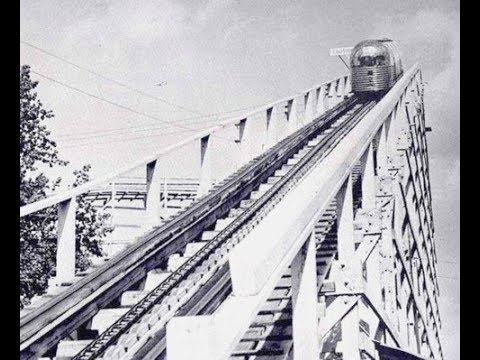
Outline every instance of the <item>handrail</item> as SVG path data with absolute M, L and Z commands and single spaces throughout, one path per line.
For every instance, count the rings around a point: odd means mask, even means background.
M 121 175 L 140 167 L 148 164 L 156 160 L 162 156 L 193 142 L 204 138 L 215 133 L 229 125 L 236 123 L 257 113 L 265 111 L 279 104 L 296 98 L 301 95 L 305 95 L 313 90 L 317 90 L 326 85 L 342 79 L 346 79 L 351 75 L 344 75 L 328 82 L 322 83 L 317 86 L 295 94 L 295 95 L 283 98 L 259 107 L 241 116 L 236 116 L 225 120 L 205 130 L 201 131 L 190 137 L 184 140 L 166 147 L 155 153 L 131 164 L 125 166 L 116 171 L 100 177 L 75 188 L 56 194 L 54 194 L 46 198 L 30 204 L 20 207 L 20 218 L 68 200 L 83 194 L 89 191 L 93 188 L 116 178 Z

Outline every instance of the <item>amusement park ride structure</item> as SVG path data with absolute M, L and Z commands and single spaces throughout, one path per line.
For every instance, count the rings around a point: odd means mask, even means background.
M 20 216 L 29 216 L 48 207 L 57 207 L 59 216 L 56 276 L 46 294 L 37 298 L 21 314 L 20 325 L 21 359 L 164 359 L 174 360 L 251 359 L 442 359 L 434 232 L 428 158 L 422 76 L 418 64 L 410 68 L 380 97 L 368 99 L 354 95 L 349 74 L 224 122 L 105 177 L 20 208 Z M 76 198 L 83 194 L 101 209 L 113 213 L 117 235 L 109 240 L 113 245 L 107 259 L 83 274 L 75 268 L 75 224 Z M 198 177 L 189 180 L 167 178 L 167 166 L 180 166 L 170 159 L 195 160 Z M 124 175 L 140 167 L 146 170 L 145 181 L 125 181 Z M 225 145 L 225 138 L 234 138 L 233 146 Z M 136 224 L 121 223 L 135 217 Z M 177 156 L 183 150 L 191 156 Z

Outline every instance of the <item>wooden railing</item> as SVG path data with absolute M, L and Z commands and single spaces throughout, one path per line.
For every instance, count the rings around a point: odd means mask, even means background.
M 180 159 L 176 159 L 177 152 L 188 147 L 188 153 L 181 158 L 199 159 L 199 182 L 198 197 L 206 194 L 212 186 L 213 172 L 222 172 L 213 166 L 211 157 L 216 156 L 235 165 L 214 178 L 218 179 L 232 172 L 300 127 L 309 122 L 345 98 L 351 91 L 350 76 L 343 76 L 336 79 L 313 87 L 297 94 L 260 107 L 244 115 L 225 120 L 210 128 L 199 132 L 178 143 L 166 147 L 144 158 L 70 190 L 55 194 L 39 201 L 20 207 L 20 218 L 56 205 L 58 214 L 56 268 L 56 279 L 54 283 L 58 284 L 71 282 L 75 275 L 75 217 L 77 209 L 77 197 L 103 185 L 114 182 L 117 178 L 141 167 L 146 168 L 147 194 L 145 224 L 147 228 L 157 223 L 161 205 L 159 199 L 164 183 L 165 173 L 169 171 L 175 173 L 175 166 L 179 166 Z M 225 141 L 236 144 L 225 151 Z

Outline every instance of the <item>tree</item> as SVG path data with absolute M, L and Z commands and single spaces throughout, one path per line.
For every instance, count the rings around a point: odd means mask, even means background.
M 20 72 L 20 206 L 37 201 L 45 197 L 62 183 L 60 177 L 52 182 L 39 169 L 39 165 L 44 164 L 51 167 L 58 166 L 65 166 L 69 163 L 59 158 L 55 142 L 49 138 L 50 133 L 44 123 L 55 116 L 53 112 L 45 110 L 35 91 L 39 82 L 31 80 L 29 65 L 23 65 Z M 20 223 L 20 304 L 21 308 L 28 304 L 33 296 L 42 294 L 46 291 L 49 279 L 55 271 L 55 258 L 57 238 L 56 233 L 57 212 L 55 206 L 21 218 Z M 101 241 L 109 231 L 104 225 L 109 215 L 99 213 L 83 196 L 79 196 L 76 217 L 76 262 L 78 270 L 84 270 L 91 265 L 91 257 L 102 256 Z M 78 186 L 88 181 L 90 165 L 85 165 L 79 170 L 74 171 L 75 181 L 72 186 Z

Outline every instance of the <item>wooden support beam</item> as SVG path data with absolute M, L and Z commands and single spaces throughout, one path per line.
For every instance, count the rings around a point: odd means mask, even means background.
M 156 225 L 158 225 L 161 205 L 160 200 L 160 196 L 162 183 L 161 171 L 159 161 L 158 159 L 147 164 L 146 169 L 147 173 L 146 178 L 146 214 L 145 227 L 147 228 Z
M 387 137 L 388 137 L 386 124 L 384 123 L 380 129 L 377 136 L 377 164 L 377 174 L 381 175 L 385 175 L 388 171 L 387 152 L 388 151 L 387 146 Z
M 322 114 L 326 111 L 327 108 L 326 103 L 326 85 L 323 85 L 316 89 L 317 95 L 316 115 L 318 116 Z
M 359 329 L 358 304 L 347 313 L 341 321 L 341 333 L 342 338 L 341 342 L 338 342 L 336 351 L 342 353 L 342 358 L 350 360 L 361 360 L 360 354 Z
M 115 209 L 116 205 L 116 190 L 115 181 L 112 181 L 111 184 L 111 205 L 110 218 L 110 222 L 111 226 L 114 226 Z
M 353 210 L 352 177 L 350 174 L 336 195 L 337 211 L 337 228 L 338 250 L 338 258 L 341 263 L 348 263 L 353 258 L 355 253 L 354 237 Z
M 286 117 L 287 127 L 285 137 L 293 133 L 300 127 L 297 112 L 297 104 L 298 102 L 297 98 L 293 98 L 295 99 L 292 99 L 287 102 Z
M 344 100 L 345 92 L 345 78 L 340 78 L 337 80 L 336 95 L 336 102 L 339 103 L 343 101 Z
M 326 336 L 332 329 L 345 315 L 352 307 L 356 306 L 362 295 L 353 295 L 351 296 L 340 296 L 336 297 L 330 305 L 325 317 L 322 317 L 319 322 L 318 329 L 318 333 L 321 340 L 325 338 Z
M 317 282 L 315 237 L 313 233 L 312 234 L 295 257 L 291 265 L 292 297 L 292 312 L 293 350 L 293 360 L 317 360 L 319 355 L 317 327 L 318 329 L 318 316 L 317 297 L 318 289 Z
M 167 179 L 166 175 L 164 175 L 164 179 L 163 196 L 163 209 L 166 210 L 168 206 L 168 188 Z
M 344 91 L 345 91 L 344 95 L 346 96 L 352 92 L 351 83 L 351 76 L 345 76 L 345 87 Z
M 316 111 L 318 98 L 317 97 L 317 90 L 314 90 L 307 92 L 304 97 L 305 97 L 304 101 L 305 105 L 304 114 L 305 112 L 304 119 L 305 119 L 304 123 L 307 124 L 313 121 L 316 117 Z
M 278 113 L 277 115 L 278 110 L 276 106 L 274 106 L 266 110 L 266 124 L 265 145 L 264 151 L 270 148 L 277 142 L 278 136 Z
M 55 283 L 58 284 L 71 282 L 75 275 L 75 264 L 76 242 L 76 228 L 75 224 L 76 216 L 77 202 L 75 197 L 58 203 L 57 245 L 56 264 L 56 274 Z
M 200 139 L 200 178 L 198 192 L 199 197 L 204 195 L 208 192 L 212 185 L 211 160 L 211 141 L 210 134 Z
M 331 81 L 333 82 L 329 83 L 327 101 L 327 109 L 330 109 L 335 106 L 337 102 L 337 98 L 336 89 L 337 81 Z
M 362 185 L 362 210 L 369 211 L 376 208 L 376 191 L 374 162 L 373 151 L 373 146 L 374 145 L 370 144 L 367 149 L 364 153 L 361 159 L 361 165 L 362 173 L 361 177 Z
M 238 141 L 240 148 L 240 166 L 250 161 L 252 157 L 252 149 L 251 138 L 252 134 L 250 132 L 250 121 L 246 118 L 241 120 L 237 125 L 238 129 Z

